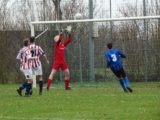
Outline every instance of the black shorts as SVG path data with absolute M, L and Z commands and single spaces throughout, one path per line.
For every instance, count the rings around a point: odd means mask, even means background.
M 123 68 L 119 70 L 114 70 L 116 69 L 111 68 L 112 72 L 119 78 L 125 78 L 126 76 L 126 74 Z

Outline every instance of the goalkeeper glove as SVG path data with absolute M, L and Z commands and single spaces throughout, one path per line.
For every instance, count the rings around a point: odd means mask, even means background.
M 72 29 L 72 27 L 71 26 L 67 26 L 66 30 L 68 34 L 70 34 Z

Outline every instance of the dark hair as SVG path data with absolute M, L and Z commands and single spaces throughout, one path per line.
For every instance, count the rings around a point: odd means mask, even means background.
M 107 46 L 109 49 L 112 49 L 112 43 L 108 43 Z
M 28 46 L 28 39 L 24 39 L 23 41 L 23 45 L 26 46 Z
M 33 37 L 30 37 L 30 43 L 34 43 L 35 41 L 35 37 L 31 36 Z

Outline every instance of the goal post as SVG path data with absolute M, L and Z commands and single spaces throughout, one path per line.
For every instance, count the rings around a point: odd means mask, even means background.
M 31 31 L 31 36 L 35 36 L 34 25 L 33 26 L 32 21 L 30 25 Z
M 58 25 L 58 24 L 63 26 L 79 24 L 87 24 L 91 22 L 96 23 L 101 23 L 105 22 L 106 23 L 113 22 L 117 23 L 116 22 L 118 23 L 114 25 L 116 26 L 119 26 L 119 23 L 117 22 L 121 22 L 126 21 L 126 22 L 131 21 L 135 21 L 152 20 L 158 20 L 160 19 L 160 15 L 156 16 L 145 16 L 129 17 L 125 17 L 113 18 L 109 18 L 93 19 L 88 19 L 72 20 L 68 20 L 52 21 L 32 21 L 30 26 L 31 30 L 31 36 L 36 36 L 35 33 L 36 29 L 35 31 L 35 26 L 40 25 L 47 25 L 45 26 L 54 25 Z M 94 34 L 96 35 L 92 37 L 99 37 L 99 35 L 97 33 L 99 32 L 98 28 L 94 23 L 93 26 L 93 36 Z M 117 39 L 122 40 L 127 38 L 123 38 L 123 35 L 122 34 L 118 39 L 117 37 Z M 88 48 L 82 48 L 84 49 L 79 48 L 80 54 L 84 54 L 82 53 L 84 52 L 80 50 L 86 49 Z M 139 28 L 141 31 L 140 34 L 144 34 L 143 33 L 142 27 Z M 82 74 L 83 68 L 81 66 L 81 69 L 82 71 L 79 71 L 77 72 Z M 119 31 L 118 34 L 114 34 L 117 35 L 122 33 L 119 32 L 122 32 L 126 29 Z M 83 59 L 78 59 L 81 60 L 82 60 L 82 61 L 77 64 L 84 64 L 82 63 Z M 133 37 L 139 37 L 138 40 L 141 36 L 136 35 Z M 80 41 L 79 39 L 79 35 L 77 35 L 78 37 L 76 39 Z M 77 59 L 74 55 L 73 58 L 73 59 Z M 82 47 L 82 45 L 78 45 L 76 46 Z M 123 45 L 119 47 L 121 48 L 125 47 L 123 46 Z M 78 44 L 81 44 L 81 42 L 78 42 Z M 103 47 L 104 47 L 104 43 L 102 43 Z M 80 76 L 82 82 L 82 75 L 81 77 Z M 87 35 L 87 30 L 85 32 Z M 147 63 L 143 62 L 145 63 L 143 64 L 149 64 Z M 131 43 L 126 43 L 129 44 L 133 44 Z M 126 31 L 124 32 L 128 32 L 130 31 Z M 95 59 L 97 58 L 93 58 L 91 59 Z M 100 70 L 98 69 L 96 68 L 96 70 Z M 97 65 L 95 66 L 98 66 L 98 62 Z M 97 40 L 96 38 L 95 42 Z M 101 50 L 100 53 L 102 53 Z M 79 56 L 83 57 L 81 55 Z M 146 72 L 142 73 L 145 74 L 145 73 Z M 104 41 L 107 42 L 109 41 Z M 105 50 L 104 48 L 102 49 Z M 35 84 L 36 82 L 33 83 Z M 146 49 L 145 51 L 147 51 Z M 90 71 L 89 69 L 88 71 Z M 32 85 L 34 86 L 36 85 Z M 142 23 L 143 25 L 143 22 Z M 143 35 L 142 36 L 143 37 Z
M 105 22 L 116 21 L 120 21 L 135 20 L 140 20 L 155 19 L 160 19 L 160 15 L 158 16 L 143 16 L 131 17 L 127 17 L 113 18 L 109 18 L 95 19 L 88 19 L 74 20 L 67 20 L 53 21 L 32 21 L 30 24 L 31 32 L 31 36 L 35 36 L 35 34 L 34 25 L 41 24 L 62 24 L 73 23 L 77 23 L 92 22 Z
M 160 17 L 160 16 L 138 16 L 140 17 L 136 16 L 138 17 L 127 17 L 113 18 L 109 18 L 95 19 L 88 19 L 74 20 L 67 20 L 53 21 L 33 21 L 31 22 L 31 26 L 37 24 L 61 24 L 72 23 L 76 23 L 91 22 L 105 22 L 116 21 L 120 21 L 133 20 L 137 20 L 152 19 L 159 19 Z

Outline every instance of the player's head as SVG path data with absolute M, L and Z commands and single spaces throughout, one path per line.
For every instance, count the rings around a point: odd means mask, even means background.
M 35 41 L 35 37 L 31 36 L 33 37 L 30 37 L 29 41 L 30 43 L 34 43 Z
M 26 48 L 28 45 L 28 39 L 24 39 L 23 42 L 23 44 Z
M 108 43 L 107 45 L 108 49 L 112 49 L 112 43 Z
M 60 35 L 56 35 L 54 38 L 54 42 L 59 43 L 61 42 Z

